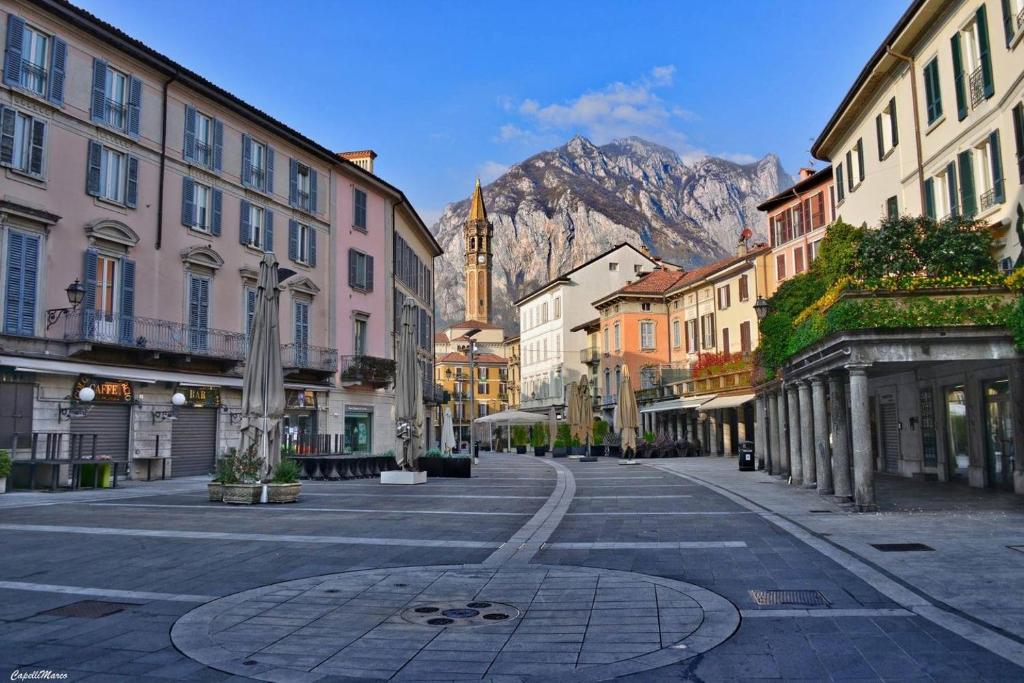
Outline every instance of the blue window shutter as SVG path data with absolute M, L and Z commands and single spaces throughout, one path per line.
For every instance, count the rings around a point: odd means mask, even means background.
M 298 205 L 297 192 L 297 163 L 295 159 L 289 157 L 289 205 L 294 207 Z
M 242 184 L 246 186 L 252 186 L 251 162 L 252 146 L 252 140 L 250 136 L 246 134 L 242 134 L 242 151 L 241 178 Z
M 925 197 L 925 215 L 932 220 L 936 219 L 936 209 L 934 187 L 934 178 L 930 178 L 925 181 L 924 187 Z
M 310 189 L 309 212 L 314 214 L 317 213 L 317 208 L 318 204 L 317 199 L 317 192 L 318 176 L 316 171 L 310 168 Z
M 311 225 L 309 228 L 309 257 L 308 264 L 313 267 L 316 267 L 317 247 L 316 231 Z
M 994 84 L 990 45 L 987 22 L 987 13 L 985 4 L 981 4 L 976 13 L 976 20 L 980 57 L 983 82 L 983 90 L 985 98 L 991 98 L 994 94 Z
M 106 105 L 106 83 L 107 65 L 105 61 L 98 58 L 94 58 L 93 63 L 92 87 L 91 98 L 91 121 L 103 123 L 105 121 Z
M 32 119 L 31 146 L 31 151 L 29 163 L 29 172 L 37 175 L 41 175 L 43 170 L 43 161 L 45 146 L 45 137 L 46 125 L 44 121 L 36 119 Z
M 189 327 L 194 331 L 200 327 L 200 318 L 201 296 L 199 278 L 190 275 L 189 280 Z
M 0 105 L 0 164 L 4 164 L 9 165 L 13 163 L 14 135 L 15 135 L 16 113 L 14 109 Z
M 989 138 L 991 159 L 991 167 L 993 182 L 994 199 L 996 203 L 1003 203 L 1006 197 L 1001 156 L 1000 134 L 998 128 L 991 133 Z
M 222 190 L 214 188 L 212 191 L 212 199 L 211 233 L 215 236 L 220 236 L 221 232 L 222 206 L 223 199 Z
M 182 201 L 181 220 L 183 225 L 191 227 L 194 225 L 195 206 L 194 205 L 194 181 L 188 177 L 182 177 Z
M 9 231 L 7 240 L 6 289 L 4 312 L 4 332 L 11 334 L 18 334 L 20 330 L 22 300 L 22 293 L 24 278 L 23 268 L 24 268 L 25 235 L 15 231 Z
M 67 48 L 67 43 L 59 37 L 53 36 L 53 44 L 49 80 L 49 87 L 48 98 L 50 102 L 58 106 L 62 105 L 63 101 Z
M 223 123 L 219 120 L 213 119 L 213 170 L 220 172 L 223 168 L 223 142 L 224 130 Z
M 967 107 L 966 84 L 965 76 L 963 69 L 960 34 L 957 32 L 951 38 L 951 47 L 957 109 L 958 113 L 958 120 L 963 120 L 967 115 L 968 111 Z
M 273 235 L 273 224 L 274 214 L 269 208 L 264 211 L 265 220 L 263 248 L 265 252 L 274 252 L 273 244 L 274 240 Z
M 24 259 L 23 263 L 22 304 L 20 330 L 21 334 L 28 335 L 35 335 L 35 325 L 38 285 L 38 272 L 41 238 L 37 235 L 24 235 Z
M 126 198 L 126 205 L 131 208 L 135 208 L 137 204 L 138 194 L 138 179 L 139 161 L 137 157 L 133 156 L 127 156 L 127 163 Z
M 244 199 L 240 201 L 240 220 L 239 243 L 245 245 L 250 244 L 251 240 L 251 229 L 249 211 L 250 207 L 249 203 Z
M 84 253 L 83 278 L 83 285 L 85 289 L 85 294 L 83 299 L 82 306 L 84 311 L 93 311 L 96 307 L 95 294 L 97 281 L 98 259 L 98 252 L 92 249 L 88 249 Z
M 354 288 L 357 287 L 357 252 L 353 249 L 348 249 L 348 283 L 350 288 Z
M 267 145 L 266 150 L 266 163 L 265 186 L 264 191 L 268 194 L 273 194 L 274 163 L 274 159 L 275 157 L 273 148 Z
M 185 107 L 184 132 L 183 151 L 183 158 L 187 161 L 194 161 L 195 157 L 195 139 L 196 117 L 196 111 L 193 106 L 186 104 Z
M 128 259 L 121 259 L 121 278 L 120 315 L 120 339 L 122 343 L 132 344 L 134 340 L 134 300 L 136 271 L 135 262 Z
M 308 303 L 297 301 L 295 304 L 295 319 L 294 342 L 297 346 L 308 346 L 308 332 L 309 327 L 308 316 Z
M 289 220 L 288 227 L 288 258 L 296 262 L 298 259 L 298 223 L 294 220 Z
M 22 18 L 12 14 L 8 14 L 3 73 L 3 81 L 5 85 L 18 86 L 20 82 L 25 22 Z
M 247 335 L 251 333 L 255 314 L 256 302 L 256 290 L 248 287 L 245 290 L 245 323 L 246 325 L 245 330 Z
M 140 127 L 142 96 L 142 83 L 140 79 L 134 76 L 129 76 L 127 112 L 127 129 L 128 133 L 134 136 L 138 136 L 140 132 Z
M 86 190 L 88 195 L 97 196 L 100 194 L 100 186 L 102 155 L 102 147 L 100 143 L 90 140 L 88 145 L 87 185 Z
M 374 288 L 374 257 L 369 255 L 365 256 L 366 261 L 365 268 L 365 290 L 368 292 L 372 292 Z

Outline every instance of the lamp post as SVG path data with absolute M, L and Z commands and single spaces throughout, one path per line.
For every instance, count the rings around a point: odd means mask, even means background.
M 470 396 L 469 411 L 470 452 L 474 455 L 474 465 L 479 463 L 477 447 L 474 430 L 475 402 L 475 355 L 476 351 L 475 340 L 472 338 L 481 331 L 480 328 L 472 328 L 464 334 L 464 338 L 468 341 L 469 379 Z
M 768 312 L 769 304 L 767 300 L 763 296 L 759 296 L 753 306 L 756 315 L 759 323 L 763 321 Z

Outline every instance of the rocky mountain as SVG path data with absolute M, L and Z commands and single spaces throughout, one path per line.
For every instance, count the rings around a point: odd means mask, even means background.
M 488 214 L 494 226 L 494 282 L 495 322 L 511 332 L 519 324 L 510 303 L 557 275 L 622 242 L 647 246 L 654 255 L 689 268 L 733 253 L 741 230 L 749 226 L 758 241 L 766 235 L 766 218 L 755 206 L 791 183 L 775 155 L 770 154 L 752 164 L 737 164 L 714 156 L 685 164 L 673 150 L 632 136 L 599 147 L 579 135 L 561 147 L 539 153 L 514 166 L 483 190 Z M 435 286 L 439 320 L 452 321 L 464 319 L 464 224 L 469 211 L 469 198 L 449 205 L 432 229 L 446 253 L 436 264 Z

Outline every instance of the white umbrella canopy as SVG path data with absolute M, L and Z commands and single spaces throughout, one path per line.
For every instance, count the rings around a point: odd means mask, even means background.
M 417 462 L 421 454 L 424 419 L 421 372 L 416 357 L 416 340 L 417 308 L 411 299 L 407 299 L 402 309 L 400 333 L 397 356 L 395 390 L 395 418 L 399 447 L 395 457 L 398 465 L 404 470 L 411 471 L 416 469 Z
M 241 424 L 240 453 L 245 454 L 255 450 L 263 464 L 261 478 L 265 478 L 280 460 L 281 424 L 285 406 L 285 397 L 280 342 L 279 313 L 278 266 L 275 255 L 267 252 L 261 261 L 258 279 L 254 317 L 250 334 L 243 380 L 241 409 L 243 416 Z
M 483 424 L 513 424 L 517 425 L 528 424 L 535 424 L 538 420 L 537 414 L 514 410 L 508 410 L 497 413 L 494 413 L 474 419 L 474 423 Z
M 446 453 L 450 453 L 454 449 L 456 442 L 453 425 L 453 420 L 450 408 L 446 408 L 444 412 L 442 428 L 441 443 L 441 450 Z
M 637 439 L 637 431 L 640 421 L 639 412 L 635 396 L 630 382 L 628 366 L 623 365 L 621 380 L 618 389 L 618 400 L 615 415 L 615 429 L 620 434 L 622 454 L 626 453 L 627 448 L 631 448 L 635 455 Z

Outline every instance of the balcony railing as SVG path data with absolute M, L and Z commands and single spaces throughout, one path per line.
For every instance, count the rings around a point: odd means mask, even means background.
M 972 108 L 976 107 L 985 99 L 984 86 L 984 75 L 982 66 L 978 66 L 969 76 L 969 88 Z
M 979 211 L 984 211 L 1000 203 L 1005 195 L 1003 191 L 1003 180 L 998 180 L 993 187 L 979 196 Z
M 211 146 L 202 141 L 196 140 L 194 145 L 195 149 L 194 157 L 196 162 L 207 167 L 212 167 L 212 150 Z
M 40 94 L 44 94 L 46 90 L 46 86 L 47 72 L 46 68 L 36 64 L 26 59 L 22 59 L 22 67 L 20 81 L 23 86 L 28 89 Z
M 352 382 L 365 384 L 373 386 L 387 386 L 394 380 L 395 372 L 395 361 L 391 359 L 380 358 L 364 355 L 340 357 L 341 378 L 342 382 Z
M 245 334 L 209 328 L 194 327 L 171 321 L 121 315 L 109 315 L 93 310 L 76 310 L 68 312 L 65 318 L 63 340 L 71 342 L 89 342 L 106 345 L 211 357 L 241 361 L 245 359 L 247 346 Z
M 107 98 L 105 102 L 104 120 L 109 126 L 120 129 L 125 128 L 126 104 Z
M 248 169 L 250 180 L 250 185 L 260 190 L 263 190 L 265 186 L 265 172 L 263 168 L 249 163 Z
M 332 373 L 338 369 L 338 355 L 336 349 L 292 343 L 282 345 L 282 364 L 283 368 L 321 371 Z
M 600 350 L 596 347 L 588 347 L 580 350 L 580 359 L 582 363 L 587 364 L 597 363 L 600 362 L 601 354 Z
M 606 407 L 614 405 L 617 401 L 617 395 L 613 394 L 605 394 L 600 397 L 601 399 L 601 405 Z
M 310 193 L 302 190 L 296 190 L 296 206 L 301 209 L 306 211 L 310 210 Z
M 726 390 L 747 387 L 751 386 L 751 374 L 752 368 L 749 362 L 743 367 L 704 374 L 700 377 L 686 380 L 683 384 L 683 395 L 695 395 L 720 392 Z

